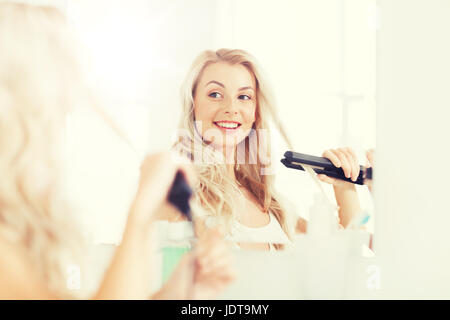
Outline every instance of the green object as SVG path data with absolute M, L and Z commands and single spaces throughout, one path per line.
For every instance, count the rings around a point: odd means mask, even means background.
M 184 254 L 190 250 L 190 246 L 182 246 L 180 247 L 163 247 L 162 252 L 163 261 L 162 270 L 162 279 L 163 285 L 167 281 Z

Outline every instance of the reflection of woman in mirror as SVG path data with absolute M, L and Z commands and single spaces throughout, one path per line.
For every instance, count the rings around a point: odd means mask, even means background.
M 64 146 L 62 142 L 66 112 L 79 102 L 88 100 L 90 95 L 73 52 L 73 44 L 64 22 L 64 18 L 56 9 L 9 3 L 0 3 L 0 243 L 0 299 L 47 299 L 80 297 L 72 289 L 83 288 L 82 283 L 66 286 L 71 276 L 82 281 L 84 274 L 76 275 L 82 256 L 70 254 L 78 251 L 81 230 L 75 230 L 64 194 L 63 162 Z M 169 154 L 159 154 L 147 157 L 142 166 L 139 187 L 129 213 L 121 244 L 117 249 L 93 298 L 104 299 L 144 299 L 149 297 L 152 279 L 152 250 L 150 238 L 155 212 L 165 212 L 169 206 L 165 199 L 177 170 L 182 170 L 188 178 L 196 175 L 188 166 L 178 167 L 171 162 Z M 214 297 L 231 279 L 226 247 L 214 230 L 199 240 L 197 250 L 184 257 L 169 282 L 152 298 L 203 298 Z M 192 271 L 192 259 L 196 259 L 198 268 Z M 216 261 L 207 263 L 207 270 L 203 261 Z M 223 259 L 211 259 L 218 256 Z
M 292 239 L 293 232 L 306 232 L 307 222 L 302 218 L 292 218 L 283 207 L 273 185 L 273 176 L 264 161 L 270 153 L 267 147 L 261 155 L 259 148 L 266 146 L 266 140 L 270 140 L 269 122 L 274 123 L 288 144 L 290 144 L 277 116 L 277 111 L 271 97 L 270 90 L 254 58 L 245 51 L 221 49 L 215 52 L 206 50 L 196 58 L 186 78 L 182 92 L 183 98 L 183 112 L 180 130 L 183 141 L 175 145 L 190 155 L 196 166 L 200 179 L 196 197 L 199 210 L 206 214 L 200 219 L 205 227 L 215 222 L 224 225 L 231 240 L 241 248 L 267 250 L 280 249 Z M 322 181 L 333 184 L 335 195 L 339 209 L 339 218 L 341 226 L 345 227 L 353 216 L 360 210 L 359 200 L 353 184 L 323 176 L 318 176 Z M 322 155 L 332 161 L 338 167 L 342 167 L 346 175 L 355 181 L 359 173 L 358 161 L 353 150 L 347 148 L 326 150 Z M 248 243 L 255 239 L 263 239 L 262 243 Z

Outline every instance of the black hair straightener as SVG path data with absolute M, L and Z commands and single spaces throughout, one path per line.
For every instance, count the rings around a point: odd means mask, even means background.
M 189 200 L 193 193 L 191 188 L 186 181 L 184 176 L 181 171 L 178 171 L 175 177 L 167 198 L 168 202 L 175 206 L 184 216 L 186 216 L 189 221 L 192 221 L 191 210 L 189 203 Z
M 352 181 L 351 178 L 347 178 L 344 173 L 343 169 L 335 167 L 333 163 L 329 159 L 322 157 L 318 157 L 310 155 L 295 152 L 291 151 L 285 151 L 284 158 L 280 160 L 286 167 L 295 169 L 300 170 L 304 170 L 302 164 L 308 165 L 318 174 L 323 174 L 333 178 L 335 178 L 356 184 L 363 185 L 366 180 L 372 180 L 372 168 L 367 168 L 363 166 L 360 166 L 360 172 L 356 181 Z

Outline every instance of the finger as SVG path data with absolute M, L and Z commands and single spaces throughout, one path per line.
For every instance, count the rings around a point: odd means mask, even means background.
M 353 149 L 346 147 L 348 148 L 344 148 L 344 152 L 346 153 L 348 159 L 350 159 L 352 167 L 352 174 L 351 172 L 352 181 L 356 181 L 359 175 L 360 169 L 357 155 L 356 154 L 353 150 Z
M 374 149 L 371 149 L 366 152 L 366 156 L 368 161 L 368 165 L 367 166 L 369 167 L 373 166 L 373 161 L 374 155 L 373 157 Z
M 224 256 L 219 256 L 212 260 L 208 263 L 203 265 L 198 265 L 198 270 L 200 275 L 207 275 L 212 274 L 216 272 L 219 270 L 230 267 L 233 265 L 232 261 L 232 257 L 229 255 L 222 255 Z
M 351 170 L 351 166 L 348 160 L 346 154 L 340 149 L 336 149 L 338 150 L 333 149 L 333 151 L 342 163 L 342 168 L 346 177 L 349 178 L 350 178 Z
M 340 154 L 346 159 L 342 161 L 345 162 L 348 166 L 348 170 L 345 174 L 347 178 L 352 178 L 353 168 L 353 161 L 352 157 L 347 151 L 345 148 L 340 148 L 337 150 L 341 153 Z
M 352 148 L 348 147 L 343 149 L 348 152 L 348 153 L 352 155 L 353 158 L 357 160 L 358 158 L 355 152 Z
M 370 192 L 372 192 L 372 180 L 367 179 L 364 183 L 365 183 L 365 186 L 366 184 Z
M 225 246 L 220 244 L 216 246 L 207 251 L 200 255 L 197 255 L 197 259 L 199 267 L 208 269 L 222 259 L 226 258 L 230 258 L 229 249 Z
M 341 163 L 338 156 L 331 151 L 333 150 L 327 150 L 325 151 L 324 151 L 322 156 L 328 158 L 336 167 L 340 168 L 342 164 Z
M 355 164 L 356 160 L 354 159 L 352 155 L 349 151 L 348 148 L 339 148 L 338 150 L 344 155 L 350 168 L 348 174 L 347 178 L 349 178 L 354 181 L 356 180 L 357 176 L 355 176 L 355 172 L 357 172 L 359 175 L 359 171 Z
M 355 171 L 354 169 L 353 181 L 356 181 L 358 178 L 360 172 L 360 168 L 358 158 L 356 154 L 352 148 L 347 148 L 348 153 L 349 152 L 353 159 L 354 167 Z
M 203 266 L 197 265 L 196 272 L 196 278 L 200 280 L 202 279 L 216 277 L 225 277 L 228 275 L 223 275 L 222 276 L 221 271 L 233 270 L 232 265 L 232 261 L 230 256 L 224 256 L 219 258 L 215 261 Z
M 179 168 L 180 170 L 183 174 L 187 181 L 190 186 L 195 186 L 197 185 L 199 181 L 198 176 L 193 165 L 191 164 L 181 164 Z
M 229 262 L 225 262 L 221 264 L 216 266 L 208 272 L 199 272 L 196 276 L 196 281 L 199 282 L 205 281 L 210 285 L 216 283 L 225 283 L 236 278 L 237 275 L 235 270 Z
M 173 182 L 176 170 L 175 166 L 171 165 L 170 156 L 168 153 L 159 153 L 146 156 L 142 163 L 140 170 L 140 177 L 139 184 L 133 204 L 133 208 L 137 211 L 143 214 L 155 213 L 155 210 L 165 201 L 169 189 Z
M 208 270 L 209 271 L 201 270 L 200 268 L 196 269 L 195 279 L 199 282 L 203 281 L 208 280 L 208 282 L 213 279 L 224 279 L 231 278 L 236 275 L 235 269 L 233 267 L 229 262 L 225 262 L 221 264 L 213 267 Z
M 147 180 L 154 178 L 153 179 L 160 188 L 160 189 L 167 190 L 172 184 L 174 178 L 177 171 L 181 171 L 189 184 L 194 186 L 197 182 L 197 175 L 194 167 L 188 158 L 178 155 L 173 152 L 166 151 L 154 154 L 147 155 L 141 165 L 141 174 L 145 175 Z
M 209 234 L 201 240 L 201 246 L 197 246 L 198 249 L 196 253 L 197 263 L 200 269 L 209 270 L 215 266 L 223 262 L 229 261 L 231 257 L 229 249 L 220 232 L 217 227 L 216 229 L 209 230 Z

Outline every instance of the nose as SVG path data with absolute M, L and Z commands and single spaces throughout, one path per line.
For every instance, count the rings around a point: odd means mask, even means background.
M 237 103 L 231 100 L 232 99 L 227 99 L 227 101 L 225 101 L 223 110 L 225 114 L 233 115 L 238 114 L 239 109 L 238 111 Z

